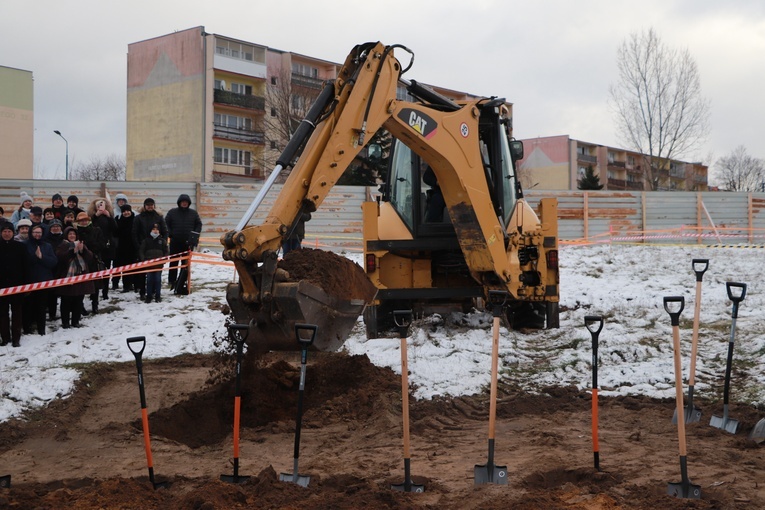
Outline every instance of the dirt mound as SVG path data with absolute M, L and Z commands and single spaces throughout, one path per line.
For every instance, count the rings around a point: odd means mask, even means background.
M 347 300 L 357 299 L 368 300 L 374 295 L 376 289 L 360 266 L 347 258 L 328 251 L 306 248 L 289 252 L 278 264 L 278 267 L 288 272 L 292 281 L 306 280 L 321 288 L 328 294 Z
M 356 421 L 365 420 L 390 408 L 390 403 L 400 391 L 395 374 L 389 370 L 374 366 L 366 356 L 329 355 L 322 353 L 310 353 L 306 373 L 303 426 L 308 428 L 321 426 L 340 421 Z M 259 360 L 243 367 L 241 378 L 241 426 L 254 429 L 266 427 L 274 431 L 293 428 L 296 415 L 300 373 L 299 354 L 295 352 L 291 363 L 285 360 L 286 354 L 262 355 Z M 150 414 L 152 433 L 187 445 L 193 448 L 219 443 L 232 432 L 235 381 L 231 372 L 227 377 L 203 390 L 192 394 L 184 401 Z M 137 421 L 133 424 L 139 429 L 141 423 Z

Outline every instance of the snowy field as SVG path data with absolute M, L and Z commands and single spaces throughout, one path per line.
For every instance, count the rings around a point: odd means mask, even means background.
M 674 398 L 672 335 L 669 315 L 664 309 L 663 296 L 683 295 L 686 299 L 680 327 L 684 372 L 688 373 L 696 284 L 691 262 L 695 258 L 709 258 L 709 268 L 703 279 L 696 392 L 700 397 L 721 395 L 731 321 L 731 304 L 726 294 L 725 281 L 747 283 L 746 299 L 741 303 L 736 327 L 732 400 L 765 405 L 765 318 L 762 288 L 764 250 L 686 247 L 596 246 L 562 246 L 560 253 L 561 275 L 561 329 L 524 333 L 500 330 L 501 378 L 532 391 L 551 384 L 591 387 L 591 335 L 583 326 L 584 315 L 602 315 L 606 322 L 600 335 L 598 376 L 601 395 L 641 394 L 656 397 Z M 0 347 L 0 422 L 70 393 L 78 377 L 78 365 L 93 362 L 135 362 L 126 344 L 127 337 L 146 336 L 144 359 L 169 357 L 184 353 L 206 353 L 215 350 L 214 339 L 225 337 L 224 318 L 216 305 L 225 304 L 225 285 L 235 277 L 231 266 L 195 263 L 192 271 L 193 294 L 177 297 L 163 288 L 163 303 L 142 304 L 135 294 L 110 293 L 110 302 L 102 304 L 103 313 L 83 319 L 84 328 L 60 329 L 60 322 L 49 322 L 47 336 L 23 335 L 21 348 Z M 483 312 L 454 317 L 434 317 L 415 324 L 409 343 L 410 381 L 418 398 L 479 393 L 490 381 L 491 315 Z M 393 338 L 366 340 L 361 319 L 344 347 L 351 354 L 367 354 L 373 363 L 400 371 L 399 339 Z M 347 255 L 359 263 L 360 254 Z

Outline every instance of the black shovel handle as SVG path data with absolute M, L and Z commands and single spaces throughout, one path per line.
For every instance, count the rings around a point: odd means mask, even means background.
M 685 300 L 683 296 L 667 296 L 663 298 L 664 307 L 667 312 L 670 316 L 672 326 L 679 326 L 679 319 L 680 315 L 684 308 Z M 676 311 L 672 311 L 670 308 L 670 303 L 679 303 L 679 309 Z
M 127 344 L 129 348 L 136 358 L 137 361 L 140 361 L 146 345 L 146 340 L 144 336 L 138 337 L 131 337 L 127 339 Z M 134 349 L 133 343 L 134 345 L 140 342 L 141 346 L 139 350 Z
M 592 335 L 595 340 L 597 339 L 599 334 L 603 327 L 604 321 L 602 316 L 584 316 L 584 325 Z M 590 327 L 596 323 L 599 323 L 598 328 L 594 330 Z
M 509 295 L 507 291 L 501 290 L 489 290 L 488 294 L 490 303 L 492 308 L 492 313 L 493 317 L 501 317 L 503 309 L 506 305 L 507 301 Z
M 132 353 L 134 354 L 136 361 L 141 409 L 147 409 L 142 369 L 142 355 L 146 344 L 146 340 L 144 336 L 140 337 L 132 337 L 127 339 L 127 344 Z M 140 351 L 135 349 L 133 344 L 139 343 L 141 343 Z
M 409 333 L 409 329 L 411 325 L 413 316 L 412 310 L 394 310 L 393 313 L 394 322 L 397 329 L 400 337 L 404 338 L 408 337 Z
M 303 349 L 307 349 L 314 341 L 317 334 L 318 329 L 318 325 L 308 324 L 295 324 L 294 328 L 297 340 L 303 348 Z M 310 336 L 306 337 L 304 336 L 303 332 L 307 332 Z
M 696 275 L 696 281 L 701 282 L 704 274 L 708 268 L 709 263 L 709 259 L 692 259 L 692 265 L 693 269 Z M 701 266 L 703 263 L 703 268 L 697 268 L 697 266 Z
M 249 334 L 249 332 L 252 324 L 252 320 L 250 324 L 243 324 L 237 323 L 228 325 L 229 335 L 232 341 L 239 343 L 240 342 L 245 342 Z
M 738 315 L 738 308 L 739 303 L 745 299 L 747 287 L 747 283 L 730 282 L 726 282 L 726 286 L 727 294 L 729 298 L 733 303 L 733 308 L 732 317 L 735 319 Z M 734 288 L 739 289 L 741 293 L 738 295 L 734 295 L 733 290 Z

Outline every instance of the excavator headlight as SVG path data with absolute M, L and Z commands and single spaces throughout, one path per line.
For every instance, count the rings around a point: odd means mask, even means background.
M 366 254 L 366 270 L 368 273 L 372 273 L 376 271 L 376 257 L 373 253 L 370 253 Z
M 548 269 L 553 269 L 558 270 L 558 250 L 548 250 L 546 254 L 547 265 Z

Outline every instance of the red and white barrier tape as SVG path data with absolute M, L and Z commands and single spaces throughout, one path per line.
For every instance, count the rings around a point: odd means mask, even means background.
M 104 279 L 114 275 L 121 275 L 139 272 L 137 270 L 160 264 L 164 265 L 166 262 L 179 261 L 182 263 L 189 258 L 189 252 L 182 253 L 149 260 L 118 267 L 111 269 L 101 270 L 72 277 L 68 277 L 0 289 L 0 297 L 16 294 L 80 283 L 92 280 Z M 158 268 L 155 270 L 162 270 Z

